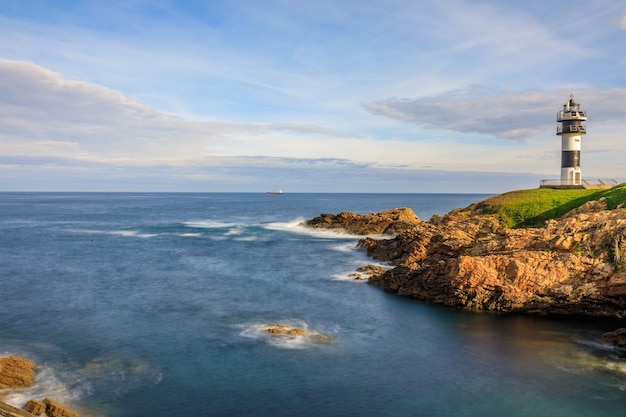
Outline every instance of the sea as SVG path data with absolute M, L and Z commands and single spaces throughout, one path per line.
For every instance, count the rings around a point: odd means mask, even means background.
M 288 193 L 274 197 L 261 193 L 22 193 L 0 192 L 0 356 L 28 357 L 37 363 L 37 379 L 30 389 L 0 391 L 3 401 L 20 408 L 29 399 L 53 398 L 85 416 L 120 417 L 169 416 L 391 416 L 434 417 L 624 416 L 626 412 L 626 353 L 601 344 L 601 334 L 626 324 L 615 320 L 522 316 L 468 311 L 436 305 L 387 293 L 351 276 L 357 267 L 377 263 L 355 248 L 361 236 L 305 228 L 301 222 L 324 213 L 356 212 L 362 214 L 409 206 L 423 220 L 488 197 L 475 194 L 322 194 Z M 269 322 L 294 326 L 330 337 L 319 338 L 308 335 L 272 336 L 263 330 Z

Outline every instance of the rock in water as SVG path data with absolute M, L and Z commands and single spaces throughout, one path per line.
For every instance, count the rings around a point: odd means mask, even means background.
M 621 328 L 612 332 L 608 332 L 602 335 L 602 340 L 603 342 L 610 345 L 622 348 L 626 348 L 626 328 Z
M 34 415 L 38 416 L 42 414 L 46 413 L 46 406 L 43 402 L 32 399 L 31 399 L 22 407 L 23 409 L 24 410 Z
M 366 280 L 375 276 L 382 275 L 385 271 L 384 267 L 377 265 L 368 265 L 357 268 L 354 273 L 348 275 L 356 280 Z
M 421 221 L 418 217 L 410 208 L 398 208 L 396 209 L 388 210 L 378 213 L 374 213 L 365 215 L 361 215 L 349 212 L 343 212 L 337 215 L 329 214 L 323 214 L 313 219 L 303 222 L 306 226 L 315 228 L 336 229 L 341 229 L 351 234 L 362 235 L 377 234 L 395 234 L 412 227 Z
M 33 385 L 35 374 L 35 363 L 27 359 L 10 356 L 8 357 L 0 358 L 0 389 L 11 388 L 21 388 Z
M 332 337 L 322 334 L 314 332 L 308 331 L 308 330 L 293 326 L 277 323 L 270 323 L 265 326 L 264 331 L 273 336 L 290 337 L 295 337 L 300 336 L 309 337 L 318 340 L 326 342 L 330 342 L 334 340 Z
M 46 415 L 49 417 L 80 417 L 79 414 L 65 406 L 58 403 L 51 399 L 47 398 L 42 401 L 46 406 Z

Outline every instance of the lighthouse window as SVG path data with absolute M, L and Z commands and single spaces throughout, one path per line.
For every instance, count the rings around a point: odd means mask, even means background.
M 573 111 L 571 112 L 572 116 L 577 116 L 577 112 L 575 111 Z

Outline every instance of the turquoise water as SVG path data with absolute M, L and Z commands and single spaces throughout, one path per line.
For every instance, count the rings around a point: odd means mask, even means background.
M 5 401 L 20 407 L 27 399 L 52 397 L 86 414 L 101 416 L 308 416 L 622 416 L 626 407 L 626 361 L 621 353 L 597 343 L 601 334 L 624 324 L 612 321 L 521 317 L 459 311 L 391 295 L 349 277 L 351 271 L 372 261 L 354 249 L 358 237 L 301 228 L 300 221 L 325 213 L 348 211 L 367 213 L 398 207 L 411 207 L 423 220 L 486 197 L 481 195 L 405 194 L 285 194 L 276 198 L 260 194 L 154 194 L 0 193 L 0 353 L 27 356 L 40 364 L 37 384 L 25 392 L 4 392 Z M 334 337 L 332 344 L 310 338 L 271 338 L 259 329 L 271 321 L 295 325 Z

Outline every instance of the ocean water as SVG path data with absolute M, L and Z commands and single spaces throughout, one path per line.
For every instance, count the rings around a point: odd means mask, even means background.
M 423 220 L 482 199 L 485 195 L 407 194 L 287 194 L 272 197 L 260 194 L 0 193 L 0 355 L 28 356 L 39 364 L 36 385 L 26 390 L 0 392 L 5 401 L 20 408 L 27 399 L 51 397 L 89 416 L 455 416 L 623 416 L 626 409 L 626 360 L 623 353 L 599 344 L 600 334 L 625 324 L 614 321 L 527 317 L 468 312 L 397 297 L 349 277 L 356 267 L 373 262 L 354 249 L 359 237 L 303 228 L 300 221 L 325 213 L 348 211 L 367 213 L 398 207 L 411 207 Z M 331 342 L 309 337 L 271 337 L 261 330 L 265 323 L 293 324 L 334 338 Z

